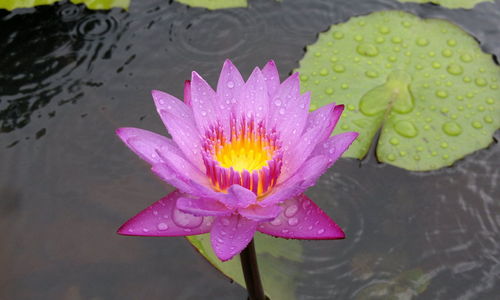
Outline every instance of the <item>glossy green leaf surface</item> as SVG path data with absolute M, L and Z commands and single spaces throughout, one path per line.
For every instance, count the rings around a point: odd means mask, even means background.
M 446 21 L 434 19 L 424 20 L 407 13 L 396 11 L 387 11 L 354 18 L 345 23 L 333 26 L 326 32 L 320 34 L 317 42 L 309 46 L 299 68 L 302 91 L 312 91 L 311 110 L 332 102 L 345 103 L 346 109 L 333 134 L 356 130 L 360 135 L 344 156 L 362 159 L 366 155 L 380 129 L 376 152 L 379 160 L 405 169 L 423 171 L 449 166 L 466 155 L 493 143 L 492 135 L 500 126 L 500 67 L 494 63 L 491 55 L 483 53 L 475 39 L 456 26 Z
M 247 0 L 177 0 L 178 2 L 194 7 L 199 7 L 206 8 L 211 10 L 228 8 L 243 7 L 247 7 L 248 5 Z
M 261 277 L 266 294 L 273 300 L 292 300 L 296 299 L 295 295 L 296 279 L 299 275 L 298 264 L 302 258 L 302 247 L 299 241 L 282 239 L 272 237 L 258 233 L 255 234 L 255 244 Z M 241 268 L 240 260 L 238 256 L 227 262 L 221 262 L 215 255 L 211 247 L 209 233 L 202 235 L 190 236 L 186 238 L 197 250 L 203 256 L 215 267 L 224 274 L 245 288 L 245 283 Z
M 472 8 L 479 3 L 484 2 L 494 2 L 494 0 L 398 0 L 401 2 L 406 2 L 427 3 L 433 3 L 438 4 L 445 7 L 452 8 L 465 8 L 469 9 Z
M 83 3 L 90 9 L 110 9 L 114 7 L 120 7 L 126 9 L 128 9 L 131 0 L 69 0 L 75 4 L 79 4 Z M 11 10 L 18 8 L 28 8 L 41 5 L 49 5 L 59 1 L 60 0 L 2 0 L 0 3 L 0 9 L 4 9 Z

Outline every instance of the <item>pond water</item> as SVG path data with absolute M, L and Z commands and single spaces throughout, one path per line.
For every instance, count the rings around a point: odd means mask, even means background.
M 245 290 L 218 273 L 182 238 L 142 238 L 117 236 L 114 231 L 127 219 L 172 190 L 148 171 L 148 167 L 123 146 L 113 132 L 117 127 L 130 126 L 165 132 L 150 96 L 150 89 L 160 89 L 182 98 L 183 82 L 195 69 L 214 86 L 224 59 L 231 58 L 246 77 L 256 65 L 262 66 L 270 59 L 276 60 L 283 80 L 304 55 L 304 47 L 316 41 L 318 33 L 337 23 L 378 10 L 399 9 L 427 18 L 442 18 L 456 23 L 476 38 L 484 51 L 500 57 L 500 2 L 479 4 L 472 11 L 383 0 L 310 0 L 252 0 L 248 8 L 210 11 L 164 0 L 146 1 L 133 0 L 128 10 L 93 11 L 64 1 L 55 5 L 11 11 L 0 10 L 0 229 L 0 299 L 247 299 Z M 343 159 L 330 169 L 308 193 L 346 232 L 347 239 L 340 241 L 302 242 L 303 256 L 297 264 L 293 289 L 297 299 L 496 299 L 500 290 L 500 146 L 494 142 L 490 147 L 468 156 L 452 167 L 430 172 L 412 172 L 378 163 L 372 150 L 365 160 Z

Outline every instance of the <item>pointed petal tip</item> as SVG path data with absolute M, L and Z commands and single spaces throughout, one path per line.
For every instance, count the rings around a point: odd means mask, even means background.
M 204 81 L 200 74 L 199 75 L 196 71 L 192 71 L 191 76 L 191 82 L 194 82 L 196 80 L 200 80 Z
M 223 66 L 227 66 L 229 65 L 234 66 L 234 65 L 230 59 L 228 58 L 226 58 L 224 62 Z
M 271 59 L 272 60 L 270 60 L 265 64 L 271 66 L 276 67 L 276 65 L 275 61 Z

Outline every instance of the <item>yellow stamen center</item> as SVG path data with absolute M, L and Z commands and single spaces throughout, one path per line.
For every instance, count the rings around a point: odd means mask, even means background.
M 221 167 L 228 168 L 232 167 L 236 171 L 246 170 L 250 172 L 254 170 L 259 170 L 263 167 L 268 165 L 268 160 L 272 159 L 272 150 L 267 141 L 253 135 L 246 137 L 236 137 L 230 142 L 219 146 L 215 152 L 215 158 L 219 163 Z

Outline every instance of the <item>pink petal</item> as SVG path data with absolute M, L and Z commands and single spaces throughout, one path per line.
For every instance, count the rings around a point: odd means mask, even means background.
M 217 101 L 217 95 L 205 80 L 197 73 L 193 71 L 192 73 L 191 86 L 191 105 L 193 109 L 193 113 L 197 126 L 199 129 L 200 133 L 205 133 L 205 131 L 210 129 L 212 125 L 213 126 L 217 124 L 218 118 L 218 110 L 216 109 Z
M 244 116 L 248 119 L 253 118 L 257 123 L 266 119 L 269 108 L 269 97 L 267 92 L 267 88 L 265 80 L 259 68 L 255 68 L 247 81 L 240 91 L 237 96 L 237 101 L 235 107 L 235 112 L 236 116 Z
M 177 202 L 177 208 L 183 212 L 198 216 L 227 216 L 232 214 L 233 210 L 229 208 L 217 201 L 209 199 L 205 199 L 201 198 L 196 199 L 185 197 L 181 197 Z
M 280 85 L 270 102 L 270 107 L 268 120 L 269 128 L 276 128 L 279 134 L 284 147 L 290 147 L 296 144 L 302 133 L 307 120 L 310 98 L 310 93 L 308 93 L 301 95 L 299 91 L 299 84 L 298 73 L 294 73 Z
M 315 183 L 322 174 L 325 173 L 329 166 L 329 161 L 328 157 L 321 155 L 317 155 L 307 160 L 296 173 L 285 181 L 274 188 L 275 191 L 259 202 L 263 205 L 269 205 L 283 202 L 304 192 L 308 188 L 315 184 Z
M 184 87 L 184 101 L 186 105 L 191 106 L 191 81 L 189 80 L 185 80 Z
M 168 131 L 177 145 L 185 155 L 186 158 L 193 163 L 196 167 L 204 172 L 204 166 L 201 155 L 201 149 L 200 136 L 195 124 L 193 114 L 190 108 L 180 100 L 168 94 L 158 91 L 153 91 L 152 94 L 159 114 Z
M 273 96 L 275 93 L 280 84 L 280 79 L 278 70 L 274 61 L 270 60 L 264 67 L 262 70 L 262 73 L 266 82 L 267 86 L 267 90 L 270 96 Z
M 217 86 L 218 104 L 217 109 L 221 112 L 221 116 L 227 116 L 221 121 L 225 122 L 229 122 L 229 117 L 232 111 L 232 107 L 236 104 L 237 100 L 236 97 L 244 83 L 244 81 L 240 73 L 237 68 L 233 65 L 231 61 L 227 59 L 224 63 L 223 67 L 220 74 Z
M 136 128 L 119 128 L 115 132 L 125 144 L 135 153 L 144 160 L 153 165 L 162 162 L 162 160 L 157 153 L 160 149 L 173 153 L 180 154 L 180 150 L 173 142 L 173 141 L 165 137 L 149 131 Z
M 202 234 L 210 231 L 212 226 L 213 221 L 213 217 L 202 217 L 184 213 L 176 208 L 176 201 L 184 195 L 177 190 L 167 196 L 156 202 L 129 220 L 119 228 L 118 233 L 122 235 L 143 236 L 182 236 Z
M 289 151 L 284 153 L 283 160 L 282 174 L 279 179 L 281 183 L 295 173 L 310 156 L 317 144 L 321 143 L 329 137 L 343 110 L 343 106 L 331 106 L 331 105 L 317 113 L 311 113 L 305 131 L 300 138 L 301 143 L 296 143 L 294 148 Z
M 251 191 L 246 188 L 245 188 L 240 185 L 234 184 L 229 187 L 227 196 L 229 199 L 226 203 L 230 203 L 236 207 L 238 207 L 242 208 L 247 207 L 252 204 L 256 203 L 257 199 L 257 196 Z
M 318 140 L 322 141 L 326 139 L 330 136 L 338 121 L 344 109 L 344 105 L 336 105 L 335 102 L 327 105 L 323 106 L 309 114 L 305 130 L 306 131 L 310 128 L 318 128 L 318 126 L 321 126 L 321 134 L 318 135 Z
M 264 207 L 257 204 L 248 206 L 247 208 L 242 208 L 238 209 L 239 214 L 248 219 L 256 221 L 270 221 L 277 217 L 281 211 L 281 207 L 277 205 L 272 205 Z
M 271 222 L 263 223 L 259 224 L 257 230 L 266 234 L 278 237 L 298 239 L 344 239 L 345 235 L 341 228 L 323 211 L 311 200 L 304 194 L 287 200 L 283 205 L 283 209 L 280 215 Z
M 223 261 L 226 261 L 238 254 L 246 247 L 253 237 L 257 226 L 257 222 L 245 218 L 239 215 L 234 215 L 234 214 L 228 217 L 217 217 L 215 220 L 210 232 L 212 248 L 219 259 Z
M 216 198 L 221 195 L 205 185 L 200 184 L 192 180 L 188 177 L 183 176 L 166 164 L 161 163 L 153 166 L 152 171 L 161 179 L 167 182 L 180 190 L 185 193 L 191 195 L 198 197 L 207 198 Z
M 188 178 L 208 188 L 211 186 L 208 177 L 192 164 L 181 155 L 175 153 L 169 152 L 164 149 L 159 149 L 158 154 L 164 162 L 167 165 L 177 174 L 184 178 Z
M 329 158 L 329 166 L 333 165 L 337 159 L 341 157 L 343 153 L 347 150 L 357 137 L 358 137 L 359 133 L 355 132 L 345 132 L 331 137 L 323 143 L 319 144 L 314 151 L 314 154 L 323 155 Z

